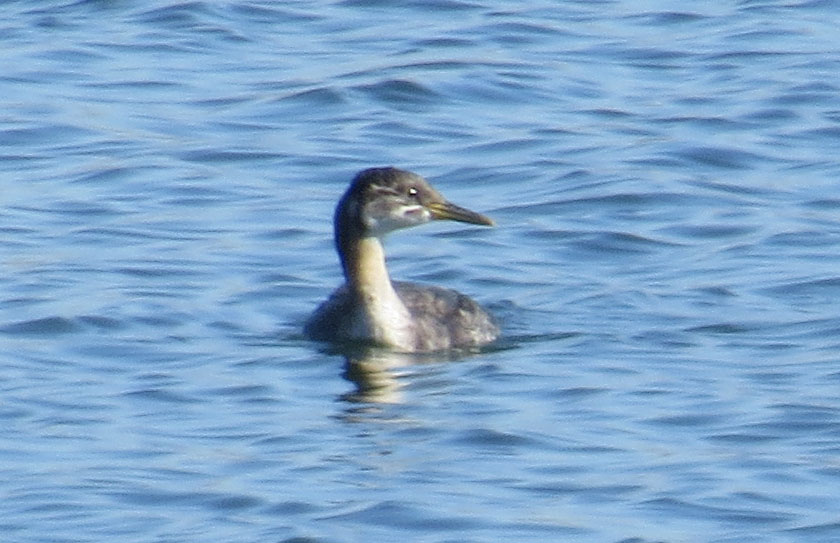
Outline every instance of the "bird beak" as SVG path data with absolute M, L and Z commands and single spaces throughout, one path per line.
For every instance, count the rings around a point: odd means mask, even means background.
M 426 205 L 434 220 L 450 220 L 480 225 L 495 226 L 495 222 L 487 216 L 480 214 L 445 201 L 441 202 L 433 202 Z

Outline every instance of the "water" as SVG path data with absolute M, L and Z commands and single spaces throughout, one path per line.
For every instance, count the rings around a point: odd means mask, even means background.
M 345 2 L 6 2 L 0 22 L 0 171 L 0 346 L 0 531 L 15 542 L 181 541 L 342 542 L 369 541 L 840 541 L 840 359 L 840 187 L 840 50 L 837 3 L 752 1 L 682 4 L 663 2 Z M 445 223 L 391 236 L 387 244 L 394 277 L 455 287 L 485 303 L 503 322 L 504 337 L 495 347 L 462 358 L 336 352 L 301 338 L 299 324 L 341 279 L 330 237 L 332 208 L 355 170 L 391 163 L 428 176 L 453 201 L 494 217 L 495 230 Z

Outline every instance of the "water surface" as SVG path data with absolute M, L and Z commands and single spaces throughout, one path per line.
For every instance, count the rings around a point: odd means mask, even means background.
M 0 118 L 0 421 L 0 529 L 10 541 L 488 541 L 840 541 L 839 299 L 840 293 L 840 54 L 835 3 L 747 1 L 692 6 L 663 2 L 529 2 L 507 5 L 479 1 L 397 2 L 179 2 L 7 2 L 0 25 L 3 109 Z M 451 200 L 496 218 L 495 230 L 441 223 L 391 236 L 387 245 L 394 277 L 454 287 L 478 299 L 501 319 L 505 336 L 493 347 L 470 355 L 408 357 L 379 352 L 342 353 L 302 338 L 300 322 L 342 279 L 331 241 L 331 209 L 357 169 L 389 163 L 425 174 Z

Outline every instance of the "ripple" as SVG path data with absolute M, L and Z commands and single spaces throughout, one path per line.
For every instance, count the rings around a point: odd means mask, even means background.
M 480 429 L 473 429 L 462 433 L 459 437 L 454 440 L 457 443 L 482 447 L 490 446 L 497 447 L 525 446 L 534 444 L 533 440 L 518 435 L 482 428 Z
M 344 96 L 334 88 L 330 87 L 320 87 L 318 88 L 308 89 L 295 92 L 277 99 L 278 103 L 285 104 L 292 104 L 304 107 L 313 107 L 336 106 L 346 103 Z
M 824 210 L 835 210 L 840 209 L 840 198 L 823 198 L 807 201 L 804 205 L 815 209 Z
M 572 242 L 572 245 L 582 250 L 607 257 L 619 254 L 623 255 L 632 254 L 638 255 L 653 254 L 665 246 L 677 246 L 675 244 L 638 235 L 619 232 L 607 232 L 593 235 L 587 235 L 585 239 Z
M 699 13 L 693 12 L 671 11 L 664 11 L 660 12 L 646 13 L 627 17 L 628 20 L 657 27 L 665 25 L 678 25 L 706 20 L 707 17 Z
M 125 324 L 120 320 L 103 316 L 89 315 L 81 316 L 78 320 L 85 324 L 101 330 L 116 330 L 124 328 Z
M 140 172 L 134 168 L 119 166 L 115 166 L 82 173 L 75 177 L 71 182 L 85 184 L 89 183 L 93 184 L 102 183 L 120 183 L 136 177 Z
M 765 108 L 746 114 L 743 118 L 749 121 L 762 121 L 774 123 L 778 123 L 780 121 L 791 121 L 796 120 L 799 116 L 796 111 L 788 108 L 775 108 Z
M 207 5 L 201 2 L 193 1 L 186 1 L 182 2 L 178 2 L 145 11 L 134 16 L 136 21 L 154 26 L 161 26 L 170 27 L 178 29 L 193 29 L 198 26 L 200 27 L 205 20 L 214 15 L 214 11 Z
M 805 230 L 804 231 L 788 232 L 776 234 L 767 238 L 765 242 L 769 245 L 773 246 L 788 247 L 829 247 L 837 245 L 838 241 L 827 235 L 824 231 Z
M 437 94 L 423 85 L 413 81 L 404 79 L 392 79 L 370 84 L 360 85 L 354 88 L 362 91 L 372 98 L 382 102 L 398 106 L 409 106 L 428 105 L 433 103 Z
M 765 293 L 777 296 L 811 297 L 816 296 L 831 298 L 835 297 L 840 294 L 840 277 L 788 282 L 775 286 L 762 289 Z
M 180 157 L 185 161 L 210 164 L 217 163 L 243 162 L 264 161 L 272 161 L 289 156 L 278 152 L 243 150 L 233 150 L 209 148 L 188 151 L 181 153 Z
M 691 501 L 672 498 L 659 498 L 646 503 L 661 511 L 679 511 L 680 515 L 695 518 L 713 518 L 730 522 L 741 522 L 749 524 L 778 524 L 790 521 L 792 516 L 783 512 L 773 511 L 762 511 L 757 508 L 740 508 L 710 506 Z
M 71 320 L 61 317 L 54 316 L 34 319 L 10 324 L 0 327 L 0 332 L 10 335 L 27 336 L 50 336 L 61 335 L 75 332 L 79 330 L 79 326 Z
M 480 6 L 470 1 L 460 0 L 444 0 L 416 1 L 405 2 L 406 6 L 414 10 L 418 10 L 422 12 L 428 9 L 442 12 L 471 10 L 476 9 Z M 390 5 L 388 0 L 341 0 L 338 4 L 350 7 L 373 8 L 379 8 Z
M 672 415 L 652 418 L 646 421 L 653 424 L 665 426 L 674 426 L 679 427 L 683 426 L 698 427 L 707 426 L 718 423 L 725 418 L 719 415 L 702 414 L 700 415 Z
M 84 140 L 96 134 L 89 129 L 67 124 L 59 124 L 58 125 L 23 127 L 0 130 L 0 144 L 4 148 L 24 147 L 29 148 L 44 145 L 51 148 L 63 143 L 69 143 L 79 140 Z
M 517 213 L 525 213 L 530 216 L 551 215 L 592 210 L 613 210 L 622 208 L 633 209 L 655 209 L 667 205 L 678 206 L 683 205 L 687 206 L 698 205 L 708 202 L 720 202 L 719 200 L 705 199 L 699 196 L 668 192 L 650 193 L 616 192 L 618 193 L 563 199 L 558 198 L 550 200 L 500 207 L 497 211 Z
M 700 146 L 687 148 L 675 153 L 674 156 L 686 159 L 701 165 L 725 169 L 747 169 L 759 163 L 764 163 L 770 161 L 770 157 L 764 156 L 754 153 L 733 148 L 721 147 Z
M 352 512 L 325 517 L 321 520 L 337 520 L 357 522 L 379 526 L 384 525 L 406 529 L 411 529 L 434 532 L 469 529 L 481 526 L 482 522 L 465 517 L 460 517 L 441 514 L 429 513 L 404 502 L 382 501 Z
M 744 334 L 752 331 L 756 328 L 739 323 L 728 323 L 724 322 L 687 328 L 685 332 L 707 334 L 723 335 Z
M 124 392 L 123 396 L 130 399 L 140 399 L 155 402 L 160 402 L 172 404 L 191 404 L 200 402 L 200 400 L 183 394 L 179 394 L 172 391 L 155 388 L 147 388 L 146 389 Z
M 688 225 L 668 228 L 666 232 L 688 239 L 716 239 L 739 238 L 758 231 L 758 227 L 753 226 L 733 225 Z
M 798 535 L 801 534 L 807 537 L 821 537 L 823 536 L 835 538 L 838 533 L 840 533 L 840 522 L 830 522 L 826 523 L 820 523 L 801 526 L 786 529 L 785 532 Z

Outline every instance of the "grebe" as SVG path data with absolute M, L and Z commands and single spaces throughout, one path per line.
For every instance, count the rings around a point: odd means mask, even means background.
M 405 352 L 421 352 L 473 347 L 492 342 L 499 334 L 499 329 L 489 314 L 470 298 L 450 289 L 391 281 L 386 266 L 381 239 L 390 231 L 445 219 L 493 227 L 494 222 L 488 217 L 450 203 L 417 174 L 391 167 L 367 169 L 358 173 L 336 208 L 334 219 L 335 241 L 346 281 L 313 314 L 305 325 L 305 333 L 313 339 L 325 341 L 365 341 Z

